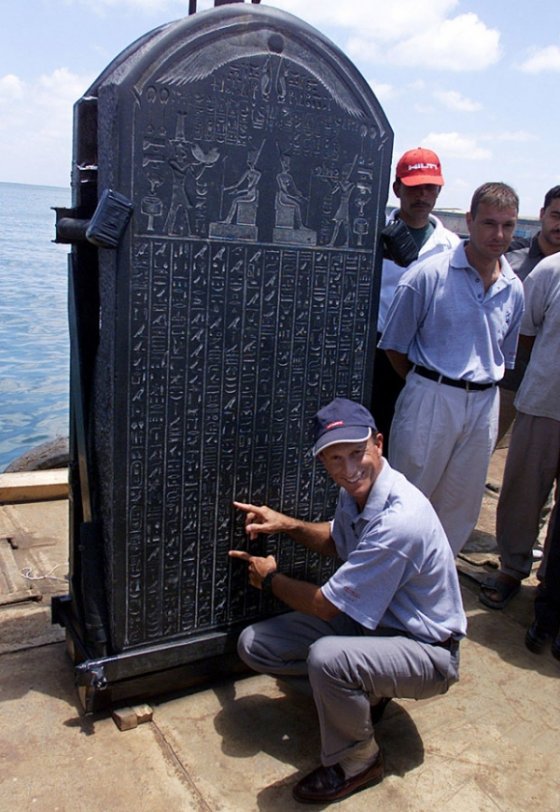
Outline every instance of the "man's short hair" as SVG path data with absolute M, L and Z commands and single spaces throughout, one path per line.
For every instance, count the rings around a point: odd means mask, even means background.
M 479 205 L 483 203 L 491 205 L 500 209 L 515 208 L 519 212 L 519 199 L 517 194 L 511 186 L 501 182 L 490 182 L 482 185 L 476 189 L 471 200 L 470 213 L 474 220 Z
M 549 190 L 546 194 L 544 199 L 543 208 L 545 209 L 551 204 L 554 199 L 560 198 L 560 185 L 556 185 Z

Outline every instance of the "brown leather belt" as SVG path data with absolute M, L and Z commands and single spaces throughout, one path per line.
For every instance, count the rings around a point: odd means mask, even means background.
M 469 391 L 481 391 L 495 386 L 495 383 L 480 383 L 463 380 L 454 380 L 435 371 L 416 364 L 412 366 L 412 371 L 419 375 L 428 379 L 433 380 L 446 385 L 465 389 Z

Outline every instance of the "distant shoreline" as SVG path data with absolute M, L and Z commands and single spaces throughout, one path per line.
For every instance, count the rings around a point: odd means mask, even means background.
M 0 185 L 5 186 L 16 186 L 20 187 L 23 186 L 35 188 L 46 189 L 52 189 L 62 191 L 66 191 L 70 192 L 71 188 L 70 184 L 67 186 L 59 186 L 47 184 L 35 184 L 19 182 L 9 181 L 0 181 Z

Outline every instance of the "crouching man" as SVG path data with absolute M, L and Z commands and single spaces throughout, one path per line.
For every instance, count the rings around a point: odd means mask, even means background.
M 246 531 L 252 540 L 260 534 L 284 533 L 315 552 L 340 558 L 343 563 L 322 587 L 279 573 L 274 556 L 258 557 L 243 551 L 230 551 L 230 556 L 247 561 L 251 586 L 270 591 L 294 611 L 248 626 L 241 634 L 238 646 L 240 657 L 255 671 L 309 680 L 318 714 L 321 738 L 321 765 L 295 785 L 292 793 L 297 801 L 325 803 L 341 799 L 383 778 L 383 759 L 374 735 L 374 724 L 379 721 L 388 702 L 395 697 L 421 699 L 444 693 L 458 679 L 459 643 L 467 628 L 453 555 L 440 523 L 429 501 L 382 457 L 382 439 L 371 415 L 362 405 L 338 397 L 316 414 L 314 453 L 341 490 L 333 522 L 305 523 L 266 507 L 236 502 L 235 506 L 246 513 Z

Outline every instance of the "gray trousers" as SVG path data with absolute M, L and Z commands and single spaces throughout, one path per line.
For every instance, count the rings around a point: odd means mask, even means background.
M 450 685 L 458 679 L 459 654 L 457 645 L 452 651 L 405 637 L 392 630 L 379 629 L 372 632 L 341 613 L 329 622 L 297 612 L 291 612 L 250 626 L 243 631 L 238 642 L 238 654 L 250 667 L 259 672 L 282 676 L 309 680 L 319 719 L 321 739 L 321 760 L 324 766 L 333 765 L 373 737 L 370 708 L 379 698 L 394 697 L 421 699 L 445 693 Z
M 459 553 L 468 540 L 478 520 L 484 492 L 489 462 L 498 431 L 499 393 L 496 386 L 482 391 L 469 391 L 429 380 L 411 371 L 407 376 L 405 386 L 397 401 L 391 432 L 389 462 L 428 497 L 440 520 L 455 556 Z
M 540 515 L 552 486 L 560 478 L 560 421 L 544 417 L 535 417 L 518 411 L 513 426 L 497 509 L 496 524 L 496 536 L 500 559 L 500 568 L 502 572 L 520 580 L 529 576 L 533 564 L 532 550 L 538 536 Z M 551 516 L 549 527 L 554 523 Z

